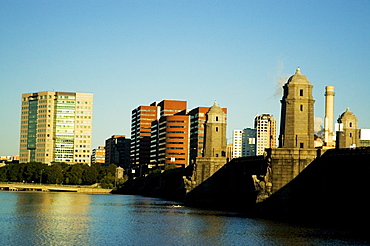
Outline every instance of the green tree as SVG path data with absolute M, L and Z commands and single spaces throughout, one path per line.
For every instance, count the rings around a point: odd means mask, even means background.
M 63 172 L 62 165 L 58 163 L 56 164 L 54 164 L 47 169 L 46 174 L 46 183 L 51 184 L 58 184 L 62 183 L 64 179 L 63 176 Z
M 109 173 L 113 176 L 115 176 L 117 165 L 113 164 L 111 164 L 106 168 L 107 170 L 107 175 Z
M 83 184 L 89 185 L 93 184 L 97 182 L 98 173 L 95 167 L 96 166 L 86 166 L 83 172 L 82 180 Z
M 100 184 L 101 187 L 103 188 L 112 189 L 114 185 L 113 186 L 115 179 L 115 177 L 110 173 L 108 173 L 105 177 L 101 179 Z
M 10 164 L 11 165 L 7 166 L 7 177 L 8 181 L 15 182 L 17 182 L 22 181 L 20 175 L 22 175 L 23 172 L 20 172 L 22 165 Z

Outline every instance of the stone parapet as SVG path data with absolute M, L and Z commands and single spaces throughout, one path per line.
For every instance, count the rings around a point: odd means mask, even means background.
M 267 178 L 271 184 L 271 193 L 273 194 L 284 186 L 292 180 L 310 164 L 318 155 L 318 149 L 285 148 L 274 148 L 272 149 L 267 149 L 267 155 L 269 166 L 267 175 L 269 176 Z

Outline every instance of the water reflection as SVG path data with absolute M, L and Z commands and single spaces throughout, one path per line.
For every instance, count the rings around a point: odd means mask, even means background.
M 266 220 L 245 218 L 237 214 L 218 211 L 196 209 L 183 206 L 179 203 L 166 201 L 159 199 L 136 196 L 104 195 L 94 195 L 71 193 L 0 192 L 0 225 L 4 225 L 0 231 L 1 245 L 366 245 L 367 241 L 353 238 L 348 234 L 338 231 L 305 226 L 280 223 Z
M 14 224 L 14 238 L 18 238 L 20 242 L 24 242 L 25 235 L 27 235 L 27 242 L 33 245 L 62 245 L 61 242 L 67 243 L 70 245 L 76 245 L 82 242 L 84 244 L 89 242 L 89 227 L 88 223 L 90 219 L 88 215 L 91 196 L 84 194 L 58 193 L 36 193 L 20 192 L 15 206 L 16 210 L 17 219 Z

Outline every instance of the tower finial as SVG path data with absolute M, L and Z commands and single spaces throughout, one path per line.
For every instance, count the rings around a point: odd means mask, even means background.
M 301 74 L 300 71 L 300 67 L 297 67 L 296 72 L 296 74 Z

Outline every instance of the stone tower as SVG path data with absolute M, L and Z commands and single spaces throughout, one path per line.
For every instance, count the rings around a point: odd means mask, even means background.
M 342 115 L 338 118 L 339 128 L 337 132 L 336 147 L 337 148 L 348 148 L 355 147 L 359 146 L 359 137 L 358 120 L 354 114 L 354 113 L 350 112 L 349 108 L 347 108 L 345 112 L 341 114 Z
M 283 97 L 281 101 L 282 106 L 281 111 L 281 118 L 279 142 L 279 148 L 304 148 L 309 149 L 314 148 L 314 102 L 312 94 L 312 85 L 305 76 L 300 73 L 300 68 L 297 68 L 295 74 L 291 76 L 283 87 Z
M 207 111 L 206 117 L 204 137 L 203 156 L 196 158 L 194 168 L 191 179 L 186 181 L 186 187 L 187 191 L 191 190 L 206 180 L 216 172 L 223 166 L 227 163 L 226 150 L 227 145 L 226 140 L 226 109 L 223 109 L 217 105 L 216 101 L 211 108 Z
M 226 157 L 226 115 L 222 109 L 222 108 L 217 105 L 216 100 L 213 105 L 207 113 L 206 121 L 205 126 L 205 135 L 204 148 L 203 157 Z
M 300 69 L 298 67 L 295 74 L 291 76 L 283 87 L 284 93 L 281 102 L 281 117 L 279 143 L 279 148 L 266 149 L 268 160 L 270 160 L 268 177 L 266 181 L 271 184 L 271 192 L 273 193 L 277 191 L 292 180 L 317 157 L 317 151 L 314 147 L 314 101 L 312 95 L 312 85 L 305 76 L 300 73 Z

